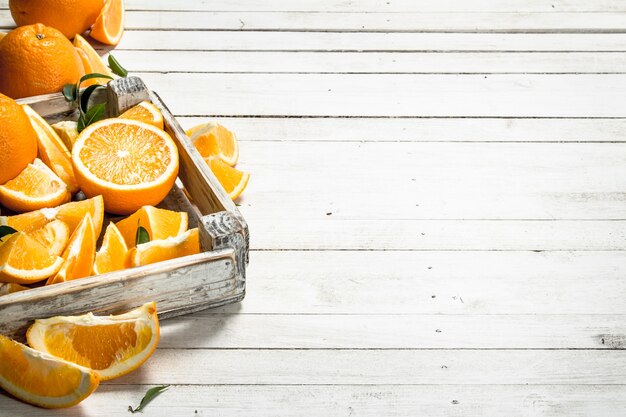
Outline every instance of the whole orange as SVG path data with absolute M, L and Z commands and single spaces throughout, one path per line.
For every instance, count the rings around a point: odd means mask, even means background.
M 9 5 L 12 16 L 18 26 L 29 25 L 37 23 L 41 23 L 55 28 L 65 35 L 67 38 L 71 39 L 77 34 L 81 34 L 91 27 L 97 19 L 104 5 L 104 0 L 10 0 Z
M 76 83 L 83 73 L 82 61 L 70 41 L 57 30 L 40 24 L 19 27 L 8 33 L 0 42 L 0 92 L 16 99 L 36 95 L 58 92 L 68 83 Z
M 29 118 L 21 106 L 7 96 L 0 94 L 0 138 L 0 184 L 3 184 L 20 174 L 26 167 L 29 163 L 33 162 L 37 155 L 37 137 Z

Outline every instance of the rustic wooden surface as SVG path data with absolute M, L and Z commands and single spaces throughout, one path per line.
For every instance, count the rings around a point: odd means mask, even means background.
M 253 174 L 240 206 L 252 235 L 246 299 L 242 303 L 165 321 L 160 347 L 150 361 L 135 373 L 105 384 L 80 406 L 60 412 L 40 411 L 0 394 L 0 415 L 124 416 L 151 385 L 173 384 L 147 408 L 144 416 L 600 416 L 626 416 L 626 93 L 626 5 L 621 0 L 272 0 L 127 0 L 127 32 L 114 55 L 156 90 L 185 127 L 215 117 L 237 132 L 241 142 L 241 166 Z M 4 0 L 0 0 L 0 28 L 13 25 Z

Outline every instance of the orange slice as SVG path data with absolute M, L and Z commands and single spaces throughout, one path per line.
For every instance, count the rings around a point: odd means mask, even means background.
M 95 262 L 93 268 L 94 275 L 103 274 L 109 272 L 125 269 L 126 266 L 125 262 L 128 250 L 127 246 L 122 235 L 114 223 L 110 223 L 107 227 L 100 250 L 96 253 Z
M 107 75 L 113 77 L 113 73 L 111 71 L 88 41 L 81 36 L 77 34 L 74 39 L 73 44 L 82 61 L 86 74 L 93 73 L 97 73 Z M 99 78 L 95 79 L 89 80 L 82 84 L 84 87 L 95 84 L 105 85 L 111 80 L 104 78 Z
M 12 283 L 0 283 L 0 296 L 9 294 L 26 290 L 30 289 L 29 288 L 18 284 Z
M 133 267 L 146 265 L 158 262 L 200 253 L 200 249 L 198 229 L 194 228 L 176 237 L 172 237 L 162 240 L 154 240 L 147 243 L 141 244 L 129 251 L 128 258 L 128 264 Z
M 152 206 L 144 206 L 132 215 L 116 224 L 128 247 L 130 248 L 135 246 L 136 235 L 138 226 L 144 227 L 147 231 L 151 240 L 159 240 L 177 236 L 187 230 L 188 224 L 188 214 L 185 212 L 177 212 L 163 209 L 159 209 Z
M 37 134 L 38 144 L 38 153 L 40 158 L 67 186 L 71 193 L 76 193 L 79 189 L 74 173 L 69 151 L 59 136 L 51 126 L 37 113 L 27 105 L 23 105 L 24 110 L 29 117 L 32 125 Z
M 30 346 L 41 351 L 95 370 L 103 381 L 124 375 L 136 369 L 152 355 L 159 341 L 160 331 L 155 302 L 151 302 L 124 314 L 113 316 L 95 316 L 90 313 L 85 315 L 72 317 L 55 317 L 43 320 L 38 320 L 28 329 L 26 337 Z
M 176 145 L 170 136 L 164 131 L 146 123 L 134 120 L 111 118 L 92 124 L 82 131 L 73 148 L 72 157 L 78 182 L 83 192 L 88 196 L 103 195 L 105 210 L 114 214 L 129 215 L 145 205 L 156 205 L 164 199 L 172 187 L 177 176 L 179 164 Z
M 47 278 L 55 274 L 61 267 L 63 259 L 57 256 L 52 255 L 49 250 L 37 241 L 23 232 L 18 232 L 13 234 L 5 243 L 0 246 L 0 282 L 26 284 L 37 282 Z
M 11 210 L 18 212 L 26 212 L 41 209 L 47 207 L 53 207 L 66 202 L 70 200 L 71 196 L 65 183 L 39 159 L 35 159 L 33 163 L 28 165 L 17 177 L 0 186 L 0 203 Z
M 55 131 L 66 147 L 70 152 L 75 142 L 79 135 L 77 126 L 77 122 L 73 121 L 62 121 L 51 125 L 51 126 Z
M 217 123 L 213 122 L 209 122 L 192 127 L 186 133 L 203 158 L 218 156 L 228 165 L 233 166 L 237 163 L 239 156 L 239 148 L 237 139 L 234 133 Z
M 95 259 L 96 242 L 97 238 L 95 234 L 91 215 L 87 214 L 72 235 L 63 255 L 64 262 L 56 275 L 48 279 L 46 285 L 54 284 L 91 276 L 93 271 L 93 266 Z
M 28 233 L 29 236 L 37 241 L 49 250 L 53 256 L 60 256 L 63 252 L 69 241 L 70 237 L 70 229 L 63 221 L 55 220 L 38 229 Z
M 56 219 L 60 220 L 67 224 L 71 235 L 88 212 L 92 217 L 96 236 L 100 236 L 104 215 L 104 206 L 102 196 L 98 196 L 93 198 L 81 201 L 67 203 L 54 208 L 47 208 L 23 214 L 11 216 L 0 216 L 0 225 L 7 225 L 19 231 L 32 231 L 39 228 Z
M 79 403 L 91 394 L 99 384 L 99 378 L 96 372 L 84 367 L 54 357 L 48 354 L 40 352 L 0 335 L 0 387 L 14 396 L 28 403 L 46 408 L 58 408 L 69 407 Z
M 138 120 L 155 126 L 160 129 L 164 129 L 164 122 L 163 117 L 159 109 L 154 105 L 154 104 L 144 101 L 131 108 L 119 116 L 119 118 L 126 119 Z
M 90 34 L 91 37 L 105 44 L 112 45 L 117 45 L 121 40 L 124 30 L 124 7 L 123 0 L 106 0 L 105 6 L 92 28 Z
M 223 162 L 220 158 L 214 157 L 204 158 L 210 168 L 231 199 L 235 199 L 243 192 L 247 185 L 250 177 L 249 173 L 240 171 Z

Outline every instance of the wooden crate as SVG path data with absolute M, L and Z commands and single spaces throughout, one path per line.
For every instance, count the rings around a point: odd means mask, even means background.
M 249 242 L 248 227 L 241 214 L 186 136 L 184 131 L 156 93 L 150 91 L 138 77 L 113 80 L 106 89 L 98 90 L 92 97 L 92 102 L 106 102 L 108 116 L 113 117 L 144 100 L 153 102 L 163 113 L 165 128 L 177 144 L 180 158 L 179 180 L 168 196 L 159 207 L 188 212 L 190 227 L 199 227 L 202 252 L 200 254 L 49 286 L 44 286 L 6 295 L 0 297 L 0 333 L 21 339 L 27 326 L 35 319 L 61 315 L 72 315 L 90 312 L 109 314 L 128 310 L 150 301 L 156 300 L 160 318 L 167 318 L 239 301 L 244 298 Z M 76 119 L 76 112 L 60 93 L 19 100 L 18 102 L 29 105 L 49 121 Z M 107 216 L 106 221 L 117 220 Z

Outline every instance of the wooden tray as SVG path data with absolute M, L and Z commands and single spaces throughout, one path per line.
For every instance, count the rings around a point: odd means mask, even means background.
M 0 296 L 0 333 L 20 339 L 32 320 L 60 315 L 72 315 L 90 312 L 110 314 L 128 310 L 150 301 L 156 301 L 160 319 L 172 317 L 243 300 L 245 293 L 245 272 L 248 261 L 249 239 L 247 223 L 189 140 L 184 131 L 158 96 L 149 90 L 139 77 L 128 77 L 110 82 L 106 89 L 98 90 L 92 96 L 91 102 L 106 102 L 108 117 L 113 117 L 144 100 L 153 102 L 163 113 L 165 128 L 177 144 L 180 158 L 179 180 L 160 207 L 189 212 L 189 227 L 199 227 L 202 252 L 196 255 L 54 285 L 35 288 L 11 294 Z M 77 118 L 76 112 L 60 93 L 17 100 L 23 104 L 27 104 L 50 122 Z

